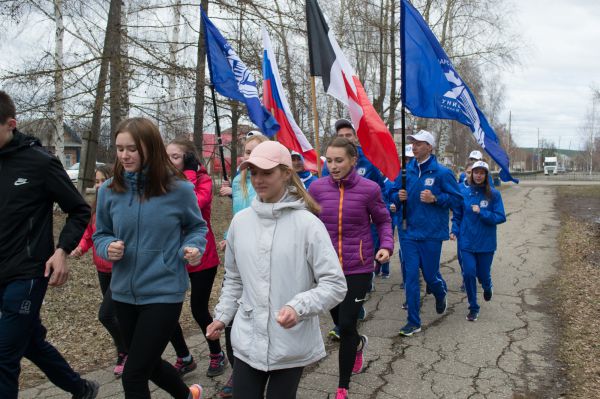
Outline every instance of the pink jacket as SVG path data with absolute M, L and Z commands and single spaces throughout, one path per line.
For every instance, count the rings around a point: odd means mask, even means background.
M 206 235 L 206 247 L 200 264 L 196 266 L 186 265 L 188 272 L 191 273 L 207 269 L 218 266 L 220 262 L 216 248 L 216 244 L 210 221 L 211 217 L 212 185 L 212 181 L 205 168 L 201 165 L 198 171 L 194 173 L 193 171 L 187 170 L 183 172 L 189 181 L 194 185 L 194 189 L 198 200 L 198 204 L 203 218 L 207 223 L 208 231 Z
M 388 249 L 392 254 L 394 243 L 391 226 L 391 217 L 382 199 L 381 189 L 378 184 L 359 175 L 354 169 L 350 174 L 340 181 L 336 181 L 330 176 L 321 178 L 311 184 L 309 188 L 309 194 L 323 207 L 319 217 L 326 226 L 345 275 L 354 274 L 371 273 L 374 268 L 374 245 L 370 227 L 371 221 L 375 224 L 380 238 L 380 248 Z
M 91 248 L 93 252 L 93 261 L 96 267 L 99 272 L 108 273 L 112 273 L 112 263 L 97 255 L 96 250 L 93 244 L 92 237 L 96 229 L 96 214 L 94 213 L 89 224 L 88 224 L 78 246 L 82 249 L 82 253 L 86 254 L 85 253 Z

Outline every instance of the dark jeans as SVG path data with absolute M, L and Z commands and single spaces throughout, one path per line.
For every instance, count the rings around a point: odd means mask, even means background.
M 236 399 L 295 399 L 298 387 L 303 371 L 303 367 L 276 370 L 267 372 L 255 369 L 236 357 L 233 375 L 233 388 Z
M 189 274 L 191 285 L 190 307 L 194 318 L 200 327 L 206 338 L 206 328 L 213 320 L 209 310 L 209 302 L 214 280 L 217 272 L 217 267 L 207 269 Z M 184 338 L 179 322 L 171 339 L 172 344 L 178 357 L 182 358 L 188 356 L 190 353 Z M 206 340 L 211 354 L 220 354 L 222 350 L 219 340 Z
M 112 273 L 102 272 L 98 271 L 98 277 L 103 298 L 102 302 L 99 309 L 98 318 L 101 323 L 109 333 L 113 340 L 118 353 L 127 353 L 116 316 L 114 305 L 110 288 L 110 284 Z
M 347 293 L 343 301 L 330 311 L 332 317 L 335 325 L 339 327 L 340 333 L 339 364 L 339 387 L 348 389 L 356 355 L 357 349 L 360 339 L 357 328 L 357 324 L 359 312 L 363 304 L 370 286 L 372 278 L 372 273 L 363 274 L 346 275 L 347 288 Z
M 189 388 L 184 384 L 175 368 L 167 362 L 161 359 L 161 355 L 166 347 L 178 321 L 183 303 L 135 305 L 114 301 L 115 307 L 121 330 L 128 352 L 128 357 L 122 377 L 125 399 L 151 399 L 148 383 L 149 379 L 176 399 L 187 399 L 189 394 Z
M 20 362 L 23 357 L 27 358 L 43 371 L 51 382 L 60 388 L 75 395 L 82 395 L 84 388 L 84 384 L 78 373 L 73 370 L 59 352 L 45 340 L 46 336 L 46 328 L 42 325 L 40 317 L 40 310 L 47 288 L 48 280 L 44 278 L 16 280 L 0 286 L 0 399 L 16 399 L 18 395 L 18 382 L 20 371 Z

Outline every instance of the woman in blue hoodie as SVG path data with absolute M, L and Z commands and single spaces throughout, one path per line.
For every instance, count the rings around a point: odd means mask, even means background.
M 160 358 L 177 325 L 189 282 L 185 264 L 198 265 L 205 249 L 207 228 L 199 210 L 193 185 L 170 163 L 157 126 L 146 118 L 130 118 L 120 123 L 115 134 L 118 161 L 115 165 L 114 178 L 108 180 L 99 188 L 96 217 L 96 229 L 93 239 L 98 255 L 113 263 L 111 289 L 118 321 L 128 352 L 128 358 L 122 377 L 125 399 L 150 399 L 148 383 L 149 379 L 177 399 L 200 399 L 202 388 L 196 384 L 188 388 L 172 365 Z
M 490 301 L 493 293 L 493 288 L 491 276 L 491 268 L 494 255 L 497 245 L 497 224 L 505 223 L 506 219 L 501 194 L 490 185 L 488 164 L 482 161 L 478 161 L 473 164 L 468 186 L 462 188 L 463 203 L 454 210 L 451 240 L 457 240 L 462 260 L 463 278 L 469 304 L 469 312 L 466 318 L 470 321 L 476 321 L 478 317 L 480 308 L 477 302 L 477 279 L 482 286 L 484 301 Z

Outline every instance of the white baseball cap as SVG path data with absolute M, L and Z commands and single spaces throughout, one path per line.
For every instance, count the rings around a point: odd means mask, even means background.
M 417 134 L 407 136 L 407 139 L 414 141 L 412 142 L 417 141 L 426 142 L 432 146 L 435 146 L 435 139 L 433 135 L 429 132 L 424 130 L 420 130 Z
M 405 156 L 408 157 L 414 157 L 414 154 L 412 148 L 412 144 L 409 144 L 405 146 Z
M 483 156 L 481 152 L 477 150 L 475 150 L 471 152 L 469 156 L 470 159 L 475 159 L 479 161 L 482 160 Z
M 489 172 L 489 166 L 486 162 L 482 161 L 477 161 L 473 164 L 472 169 L 473 170 L 477 168 L 482 168 Z

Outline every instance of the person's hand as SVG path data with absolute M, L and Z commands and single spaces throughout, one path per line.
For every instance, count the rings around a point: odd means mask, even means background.
M 408 197 L 407 192 L 405 189 L 400 189 L 402 190 L 399 190 L 398 194 L 400 201 L 406 201 Z
M 480 212 L 480 208 L 479 205 L 472 205 L 472 211 L 477 214 L 481 213 Z
M 57 287 L 63 285 L 67 281 L 69 272 L 68 266 L 66 260 L 67 255 L 65 251 L 61 248 L 57 248 L 53 255 L 49 258 L 45 265 L 45 270 L 44 277 L 50 277 L 48 284 L 51 286 L 55 286 Z
M 391 204 L 390 207 L 390 211 L 392 212 L 396 212 L 396 208 L 395 204 Z
M 375 260 L 380 263 L 385 263 L 389 261 L 390 257 L 390 251 L 387 249 L 386 249 L 383 248 L 378 250 L 375 256 Z
M 435 202 L 436 198 L 431 191 L 427 189 L 428 190 L 423 190 L 420 194 L 420 200 L 425 203 L 431 204 Z
M 223 180 L 221 186 L 219 190 L 219 195 L 222 196 L 228 196 L 232 195 L 232 189 L 230 185 L 230 182 L 226 180 Z
M 451 233 L 450 236 L 450 240 L 452 241 L 456 241 L 456 239 L 457 239 L 455 234 L 453 233 Z
M 279 311 L 276 320 L 283 328 L 288 329 L 294 327 L 298 322 L 298 315 L 296 311 L 291 306 L 285 305 Z
M 207 339 L 212 340 L 217 340 L 219 339 L 221 334 L 224 330 L 225 329 L 225 325 L 222 321 L 216 320 L 215 319 L 212 323 L 207 326 L 206 331 L 206 335 Z
M 81 247 L 79 246 L 77 246 L 69 255 L 69 257 L 79 258 L 80 257 L 83 255 L 83 251 Z
M 201 261 L 202 255 L 199 249 L 198 248 L 190 247 L 185 247 L 184 250 L 184 258 L 191 266 L 195 266 L 199 264 Z
M 113 242 L 109 244 L 108 249 L 108 260 L 111 261 L 117 261 L 121 260 L 124 254 L 125 246 L 124 242 L 120 240 Z
M 226 247 L 227 243 L 227 241 L 225 240 L 223 240 L 218 243 L 218 249 L 222 251 L 224 251 Z
M 199 163 L 197 159 L 195 154 L 191 152 L 186 152 L 183 157 L 183 170 L 190 170 L 196 172 L 197 172 L 199 167 Z

